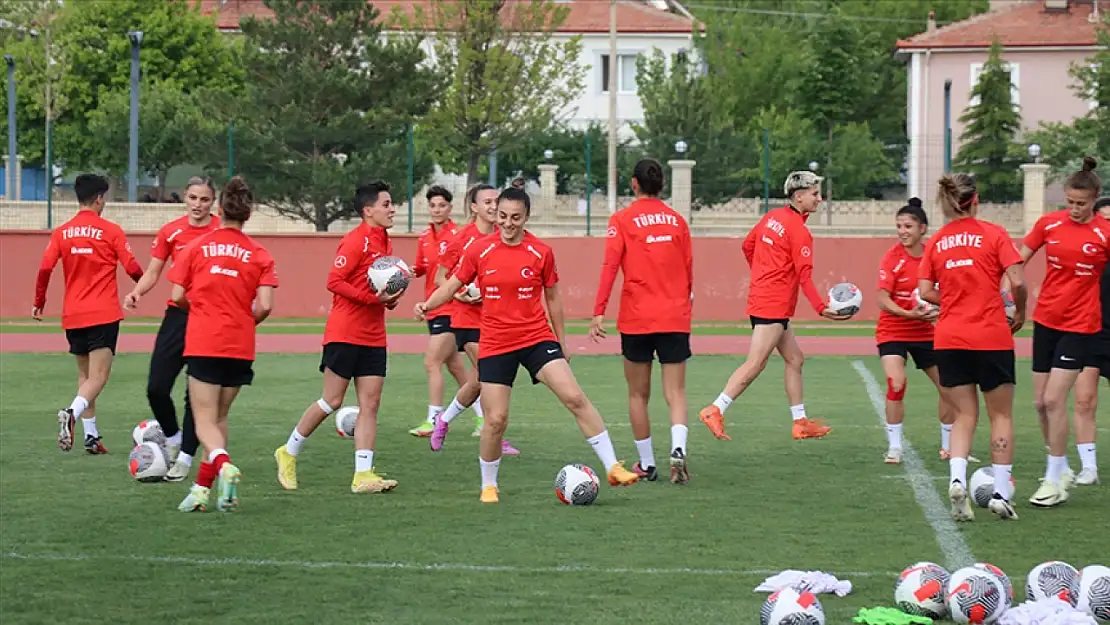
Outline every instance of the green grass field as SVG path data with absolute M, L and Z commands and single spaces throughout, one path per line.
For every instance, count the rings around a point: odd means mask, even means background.
M 138 484 L 125 472 L 132 425 L 148 416 L 145 389 L 148 355 L 121 355 L 98 407 L 100 427 L 111 455 L 97 457 L 57 451 L 54 412 L 71 398 L 74 366 L 70 356 L 0 354 L 0 617 L 4 623 L 280 623 L 755 623 L 765 595 L 752 591 L 765 577 L 785 569 L 821 569 L 852 581 L 856 588 L 848 597 L 821 596 L 829 624 L 848 624 L 859 608 L 891 604 L 894 576 L 904 567 L 919 560 L 947 561 L 934 529 L 915 499 L 914 482 L 925 492 L 946 487 L 947 465 L 939 460 L 934 391 L 916 374 L 909 385 L 906 436 L 923 461 L 923 473 L 881 463 L 886 441 L 867 388 L 849 358 L 813 357 L 806 363 L 807 407 L 834 427 L 827 439 L 793 442 L 778 360 L 728 414 L 732 442 L 715 441 L 701 423 L 692 423 L 689 445 L 693 481 L 683 488 L 659 481 L 617 490 L 604 485 L 596 506 L 571 509 L 557 502 L 551 486 L 557 470 L 570 461 L 602 468 L 569 416 L 542 387 L 531 387 L 521 373 L 508 435 L 524 455 L 502 461 L 500 506 L 478 504 L 477 444 L 466 413 L 439 455 L 406 433 L 427 411 L 421 357 L 392 355 L 375 464 L 401 485 L 389 495 L 352 495 L 353 448 L 325 425 L 307 442 L 300 458 L 300 491 L 286 492 L 277 484 L 272 457 L 307 403 L 320 397 L 317 355 L 260 355 L 255 386 L 245 389 L 232 413 L 230 453 L 245 474 L 238 513 L 180 514 L 175 507 L 188 490 L 187 484 Z M 1109 556 L 1105 519 L 1110 518 L 1110 486 L 1083 487 L 1059 510 L 1036 510 L 1026 502 L 1043 470 L 1043 449 L 1032 412 L 1027 360 L 1017 398 L 1017 523 L 1000 523 L 986 510 L 945 540 L 960 540 L 977 561 L 990 561 L 1009 573 L 1020 597 L 1028 569 L 1045 559 L 1063 559 L 1078 568 Z M 619 454 L 631 465 L 636 459 L 627 419 L 620 361 L 613 357 L 578 357 L 572 367 L 607 420 Z M 716 396 L 736 359 L 698 356 L 689 364 L 689 396 L 693 411 Z M 665 405 L 653 398 L 656 457 L 662 461 L 669 444 Z M 974 452 L 987 459 L 987 432 L 981 428 Z M 881 375 L 876 358 L 862 360 L 873 376 Z M 1107 408 L 1102 408 L 1100 435 L 1107 441 Z M 1110 474 L 1103 447 L 1102 474 Z

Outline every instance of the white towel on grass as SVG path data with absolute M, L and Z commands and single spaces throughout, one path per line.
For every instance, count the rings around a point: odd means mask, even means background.
M 1005 612 L 998 621 L 999 625 L 1098 625 L 1094 617 L 1078 610 L 1066 602 L 1054 597 L 1050 597 L 1039 601 L 1028 601 Z
M 756 588 L 754 592 L 775 592 L 787 587 L 803 587 L 813 594 L 833 593 L 840 597 L 850 594 L 852 590 L 852 582 L 845 580 L 840 580 L 834 576 L 820 571 L 809 571 L 787 570 L 768 578 Z

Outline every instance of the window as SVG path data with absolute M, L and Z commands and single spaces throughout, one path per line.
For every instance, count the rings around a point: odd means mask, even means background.
M 1020 76 L 1018 64 L 1012 63 L 1002 63 L 1010 75 L 1011 89 L 1011 98 L 1012 102 L 1015 106 L 1020 104 L 1019 87 L 1019 78 Z M 977 85 L 983 64 L 979 63 L 975 63 L 970 65 L 970 73 L 969 92 Z M 969 102 L 969 106 L 976 106 L 980 100 L 976 97 L 972 97 Z
M 636 93 L 636 68 L 637 54 L 618 54 L 617 63 L 617 85 L 618 93 Z M 601 92 L 607 93 L 609 82 L 609 54 L 602 54 L 600 58 L 600 76 Z

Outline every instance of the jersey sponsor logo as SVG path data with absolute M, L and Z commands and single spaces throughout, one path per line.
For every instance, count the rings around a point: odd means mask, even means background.
M 347 263 L 347 259 L 345 255 L 339 255 L 334 259 L 333 265 L 337 268 L 343 268 Z
M 231 277 L 239 277 L 239 270 L 224 268 L 219 265 L 213 265 L 210 270 L 210 273 L 214 275 L 221 275 Z
M 73 246 L 70 251 L 71 255 L 90 255 L 94 253 L 92 248 L 85 247 L 81 247 Z
M 974 265 L 973 259 L 949 259 L 945 264 L 945 269 L 950 269 L 964 267 L 970 267 Z
M 670 235 L 660 235 L 656 236 L 650 235 L 646 238 L 646 243 L 650 244 L 654 243 L 665 242 L 671 242 L 674 238 Z

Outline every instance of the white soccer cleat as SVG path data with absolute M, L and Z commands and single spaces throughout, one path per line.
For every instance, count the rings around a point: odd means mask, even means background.
M 974 520 L 974 512 L 971 506 L 967 491 L 965 487 L 962 483 L 955 481 L 950 484 L 949 492 L 949 496 L 951 504 L 951 516 L 955 521 L 968 522 Z
M 164 481 L 173 482 L 181 481 L 188 477 L 191 470 L 191 466 L 177 459 L 171 467 L 165 476 L 163 477 Z
M 883 461 L 887 464 L 901 464 L 902 460 L 902 448 L 888 448 Z
M 1017 520 L 1018 516 L 1011 502 L 1005 499 L 1000 494 L 995 493 L 989 502 L 988 507 L 1000 520 Z
M 1080 473 L 1074 478 L 1074 484 L 1079 485 L 1094 485 L 1100 482 L 1097 469 L 1096 467 L 1088 467 L 1082 469 Z
M 1033 506 L 1045 508 L 1054 507 L 1066 502 L 1069 497 L 1067 488 L 1060 483 L 1054 482 L 1043 478 L 1039 487 L 1029 500 Z M 1065 481 L 1066 478 L 1060 481 Z

